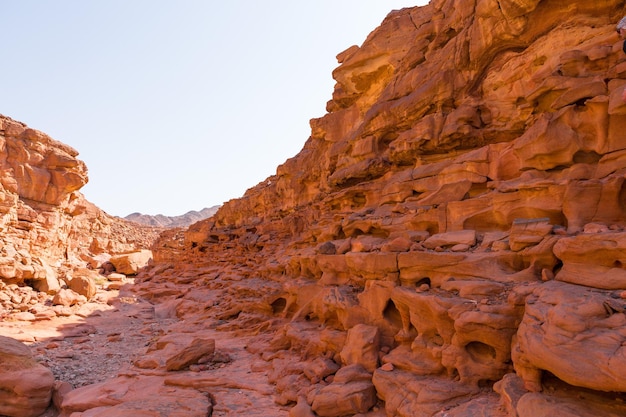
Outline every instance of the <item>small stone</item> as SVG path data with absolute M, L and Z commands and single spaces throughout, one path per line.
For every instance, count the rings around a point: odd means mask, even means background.
M 449 249 L 453 252 L 465 252 L 469 251 L 470 247 L 469 245 L 465 244 L 458 244 L 453 246 Z
M 126 277 L 126 275 L 118 273 L 112 273 L 107 276 L 107 277 L 109 281 L 113 281 L 117 282 L 124 281 Z
M 387 363 L 383 365 L 379 368 L 379 369 L 383 371 L 390 372 L 394 370 L 394 365 L 391 363 Z
M 549 281 L 554 279 L 554 274 L 551 270 L 544 268 L 541 272 L 541 278 L 543 282 Z

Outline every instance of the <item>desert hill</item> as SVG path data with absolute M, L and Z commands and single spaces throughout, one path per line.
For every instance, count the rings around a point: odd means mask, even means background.
M 176 216 L 154 215 L 144 214 L 136 212 L 124 217 L 124 219 L 147 226 L 151 226 L 163 228 L 182 227 L 186 227 L 196 222 L 210 217 L 215 214 L 219 206 L 213 206 L 209 208 L 204 208 L 199 211 L 192 210 L 182 215 Z
M 301 152 L 277 168 L 276 174 L 220 207 L 212 217 L 182 229 L 164 229 L 152 246 L 153 262 L 140 270 L 133 285 L 108 298 L 111 311 L 83 317 L 92 330 L 66 329 L 62 344 L 107 340 L 95 352 L 115 343 L 135 343 L 143 333 L 147 348 L 109 379 L 77 388 L 50 383 L 41 389 L 40 403 L 54 394 L 60 416 L 126 415 L 139 411 L 152 414 L 280 416 L 425 416 L 449 417 L 617 416 L 626 415 L 626 204 L 626 106 L 621 97 L 626 83 L 626 55 L 614 27 L 626 12 L 625 1 L 487 0 L 433 0 L 428 6 L 392 11 L 362 44 L 341 52 L 333 76 L 337 82 L 325 116 L 311 120 L 311 134 Z M 10 184 L 25 171 L 19 162 L 1 184 L 13 195 L 16 219 L 21 205 L 39 199 L 38 209 L 59 203 L 64 208 L 84 180 L 83 167 L 68 156 L 74 152 L 59 145 L 50 168 L 70 175 L 50 174 L 48 183 L 20 192 Z M 115 323 L 123 313 L 128 327 L 99 334 L 96 324 Z M 39 141 L 32 133 L 13 133 L 5 127 L 3 136 Z

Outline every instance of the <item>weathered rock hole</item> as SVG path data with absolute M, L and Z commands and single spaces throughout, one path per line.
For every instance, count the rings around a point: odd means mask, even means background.
M 431 285 L 431 279 L 428 277 L 424 277 L 415 283 L 415 285 L 418 289 L 421 285 L 426 284 L 430 287 Z
M 402 321 L 400 313 L 396 306 L 394 302 L 390 299 L 387 303 L 383 313 L 383 317 L 394 327 L 398 329 L 402 327 Z
M 479 388 L 492 388 L 496 381 L 486 379 L 484 380 L 479 380 L 478 383 Z
M 286 299 L 282 297 L 281 297 L 272 302 L 271 305 L 273 313 L 274 314 L 280 314 L 280 313 L 284 312 L 287 302 L 286 304 Z
M 616 260 L 613 264 L 613 267 L 616 268 L 622 268 L 624 267 L 622 262 L 620 260 Z
M 440 334 L 436 333 L 430 340 L 431 343 L 437 346 L 443 346 L 444 344 L 444 340 L 442 336 Z
M 482 342 L 474 341 L 467 344 L 465 348 L 468 353 L 473 360 L 479 363 L 487 364 L 491 363 L 495 360 L 496 356 L 496 352 L 495 348 Z
M 352 208 L 359 208 L 365 206 L 367 200 L 364 194 L 362 193 L 357 193 L 352 197 L 352 201 L 353 205 Z
M 585 152 L 587 151 L 579 151 L 574 154 L 573 158 L 573 162 L 576 163 L 597 164 L 602 156 L 597 153 L 593 151 Z
M 585 97 L 580 99 L 574 103 L 576 107 L 584 107 L 586 104 L 587 100 L 591 99 L 593 97 Z

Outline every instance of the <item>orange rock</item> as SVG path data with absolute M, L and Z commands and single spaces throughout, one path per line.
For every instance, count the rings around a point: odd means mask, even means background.
M 366 371 L 361 365 L 355 364 L 343 368 L 338 371 L 332 383 L 322 388 L 315 392 L 312 404 L 312 409 L 316 415 L 330 417 L 350 415 L 358 413 L 365 413 L 376 404 L 376 392 L 371 381 L 371 374 Z
M 135 275 L 152 260 L 152 252 L 149 250 L 141 250 L 141 251 L 125 254 L 114 256 L 109 260 L 115 267 L 116 272 L 127 275 Z
M 165 386 L 161 377 L 140 377 L 136 378 L 124 377 L 118 377 L 106 382 L 90 385 L 73 390 L 64 394 L 61 403 L 61 411 L 68 415 L 73 413 L 89 411 L 90 415 L 96 416 L 139 415 L 159 415 L 170 413 L 172 409 L 191 417 L 210 415 L 212 408 L 209 400 L 205 395 L 194 389 Z
M 100 275 L 90 270 L 82 269 L 75 272 L 69 284 L 69 288 L 73 291 L 89 300 L 96 294 L 96 280 Z
M 517 343 L 513 350 L 513 358 L 516 370 L 528 387 L 536 390 L 541 388 L 541 371 L 549 371 L 560 379 L 572 385 L 602 391 L 626 391 L 626 385 L 619 376 L 626 367 L 623 352 L 624 347 L 621 339 L 614 336 L 626 328 L 626 317 L 620 309 L 616 311 L 610 302 L 610 294 L 576 285 L 555 281 L 549 281 L 534 290 L 532 301 L 527 301 L 525 313 L 517 334 Z
M 358 364 L 370 372 L 373 372 L 378 366 L 378 354 L 380 347 L 380 340 L 379 329 L 374 326 L 370 326 L 363 324 L 358 324 L 348 330 L 346 342 L 341 352 L 341 356 L 342 360 L 345 365 L 351 365 Z
M 50 370 L 36 362 L 28 348 L 23 344 L 11 338 L 0 336 L 0 360 L 2 364 L 0 371 L 0 413 L 7 416 L 34 417 L 41 415 L 49 406 L 51 399 L 54 380 L 54 376 Z

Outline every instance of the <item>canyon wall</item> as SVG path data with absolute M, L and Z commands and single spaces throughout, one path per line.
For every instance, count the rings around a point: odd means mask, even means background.
M 626 57 L 614 26 L 626 12 L 624 1 L 490 0 L 434 0 L 427 6 L 393 11 L 360 47 L 353 46 L 337 56 L 340 65 L 332 74 L 337 83 L 324 117 L 311 121 L 311 134 L 300 153 L 279 166 L 275 175 L 247 191 L 243 197 L 226 203 L 211 219 L 194 224 L 186 231 L 165 231 L 154 248 L 156 265 L 144 273 L 137 293 L 171 306 L 177 316 L 192 322 L 218 320 L 221 329 L 261 335 L 259 353 L 270 365 L 278 403 L 294 406 L 291 416 L 339 416 L 370 412 L 381 406 L 389 416 L 450 416 L 625 415 L 626 342 L 626 107 L 621 97 L 626 80 Z M 68 193 L 76 186 L 65 182 Z
M 45 293 L 54 294 L 80 270 L 89 267 L 95 269 L 114 255 L 150 248 L 160 230 L 135 224 L 109 215 L 87 201 L 79 191 L 88 182 L 87 169 L 84 163 L 77 158 L 78 152 L 69 146 L 54 140 L 45 134 L 7 117 L 0 116 L 0 231 L 2 242 L 0 249 L 0 290 L 7 294 L 6 286 L 13 284 L 14 288 L 28 286 Z M 0 312 L 16 307 L 9 297 L 0 298 Z

